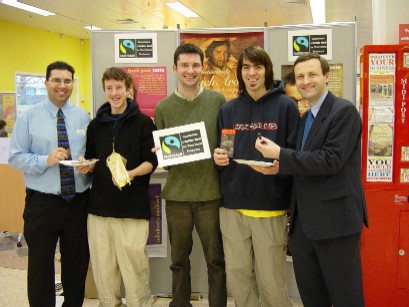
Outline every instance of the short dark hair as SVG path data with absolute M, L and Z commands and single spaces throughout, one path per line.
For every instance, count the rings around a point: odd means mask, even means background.
M 226 45 L 228 54 L 228 58 L 229 56 L 230 58 L 231 52 L 230 42 L 227 40 L 218 41 L 214 40 L 207 48 L 205 52 L 205 57 L 208 59 L 212 60 L 212 54 L 214 50 L 215 49 L 220 46 L 225 45 Z
M 111 67 L 106 69 L 102 77 L 102 83 L 104 91 L 105 89 L 105 81 L 108 80 L 124 81 L 125 86 L 127 90 L 131 88 L 133 85 L 133 80 L 131 75 L 119 67 Z
M 298 57 L 295 61 L 293 67 L 294 67 L 299 63 L 301 63 L 312 59 L 316 59 L 320 61 L 320 63 L 323 75 L 327 74 L 329 71 L 330 70 L 329 65 L 326 59 L 325 59 L 318 54 L 316 53 L 304 53 Z
M 51 74 L 52 70 L 66 70 L 72 73 L 72 80 L 74 80 L 74 75 L 75 71 L 73 67 L 67 63 L 62 61 L 57 61 L 48 65 L 46 71 L 46 80 L 48 81 Z
M 265 86 L 267 90 L 273 89 L 274 81 L 273 65 L 269 56 L 265 50 L 261 48 L 256 46 L 252 46 L 247 48 L 242 52 L 238 61 L 237 70 L 237 74 L 239 85 L 239 93 L 243 92 L 245 89 L 245 84 L 243 80 L 242 74 L 243 60 L 247 59 L 254 64 L 259 65 L 263 65 L 265 68 Z
M 293 71 L 290 71 L 289 73 L 282 78 L 283 83 L 284 87 L 287 85 L 295 85 L 295 76 Z
M 0 129 L 3 129 L 7 124 L 7 122 L 1 119 L 0 122 Z
M 174 65 L 177 66 L 177 62 L 181 54 L 198 54 L 200 57 L 201 63 L 203 66 L 204 60 L 204 55 L 202 50 L 197 46 L 193 44 L 187 43 L 188 44 L 184 44 L 177 47 L 174 53 Z

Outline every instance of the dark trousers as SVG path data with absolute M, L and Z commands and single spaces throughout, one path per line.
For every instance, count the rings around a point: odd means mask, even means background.
M 219 220 L 219 209 L 222 203 L 219 201 L 199 202 L 182 202 L 166 201 L 166 211 L 168 227 L 168 231 L 171 245 L 171 258 L 172 284 L 173 299 L 169 306 L 182 307 L 191 306 L 190 301 L 191 287 L 190 264 L 189 256 L 192 250 L 193 243 L 192 236 L 193 227 L 195 226 L 203 248 L 208 270 L 209 298 L 209 306 L 214 307 L 225 307 L 227 303 L 227 296 L 225 266 L 223 248 Z
M 27 189 L 25 210 L 23 215 L 24 221 L 24 234 L 28 247 L 28 273 L 27 284 L 30 307 L 55 307 L 55 273 L 54 260 L 57 243 L 60 239 L 61 267 L 61 278 L 64 294 L 64 307 L 80 307 L 83 303 L 86 277 L 89 261 L 89 254 L 87 238 L 87 214 L 86 209 L 88 198 L 88 192 L 77 194 L 71 202 L 67 202 L 58 196 L 50 194 L 46 194 Z
M 304 307 L 365 307 L 363 292 L 362 271 L 360 253 L 360 241 L 361 233 L 351 235 L 343 237 L 320 240 L 310 240 L 304 233 L 297 215 L 294 222 L 294 227 L 292 231 L 291 244 L 295 275 L 298 288 Z

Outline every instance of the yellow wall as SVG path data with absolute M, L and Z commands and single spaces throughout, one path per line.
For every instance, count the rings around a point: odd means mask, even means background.
M 57 33 L 49 32 L 0 20 L 0 92 L 15 92 L 15 72 L 25 72 L 45 75 L 47 65 L 54 61 L 61 60 L 67 62 L 75 68 L 75 77 L 79 79 L 79 105 L 92 114 L 92 86 L 90 40 L 82 40 L 66 36 L 62 37 Z

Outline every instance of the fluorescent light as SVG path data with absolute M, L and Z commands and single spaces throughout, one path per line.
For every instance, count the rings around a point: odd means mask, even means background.
M 37 14 L 44 16 L 56 15 L 55 14 L 55 13 L 48 11 L 29 5 L 19 2 L 16 0 L 1 0 L 1 3 L 7 5 L 24 10 Z
M 92 26 L 85 26 L 84 28 L 92 31 L 97 30 L 101 30 L 101 28 L 94 26 L 90 25 Z
M 314 24 L 322 24 L 326 23 L 325 1 L 326 0 L 309 0 L 310 4 L 313 21 Z
M 169 3 L 164 3 L 168 6 L 186 17 L 198 17 L 200 16 L 180 2 L 167 2 Z

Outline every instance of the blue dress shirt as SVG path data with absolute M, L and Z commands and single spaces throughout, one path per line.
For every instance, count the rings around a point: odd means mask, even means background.
M 47 164 L 47 159 L 52 150 L 58 147 L 56 123 L 56 119 L 58 107 L 48 100 L 44 102 L 36 105 L 31 108 L 19 116 L 15 124 L 12 135 L 10 146 L 9 158 L 8 163 L 24 173 L 26 187 L 41 192 L 59 195 L 61 191 L 60 182 L 60 174 L 58 162 L 50 167 Z M 90 119 L 89 115 L 82 109 L 67 102 L 62 108 L 64 115 L 70 145 L 72 160 L 78 160 L 79 156 L 84 156 L 85 152 L 86 138 L 86 132 Z M 81 174 L 74 167 L 75 184 L 77 193 L 83 192 L 91 186 L 91 176 L 87 174 Z

